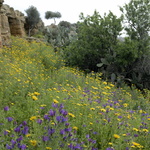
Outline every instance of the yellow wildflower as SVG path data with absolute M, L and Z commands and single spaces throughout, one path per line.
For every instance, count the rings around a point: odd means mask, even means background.
M 149 132 L 149 130 L 148 129 L 144 129 L 141 131 L 145 132 Z
M 133 131 L 140 131 L 136 128 L 133 128 Z
M 114 134 L 114 138 L 118 139 L 119 137 L 120 139 L 120 136 L 116 134 Z
M 75 126 L 74 125 L 73 129 L 76 130 L 79 128 Z
M 95 108 L 90 108 L 90 110 L 95 110 Z
M 39 106 L 44 107 L 47 105 L 43 104 Z
M 34 92 L 34 96 L 35 95 L 37 96 L 41 94 L 37 92 Z
M 10 132 L 10 130 L 4 130 L 7 131 L 9 134 Z
M 38 100 L 38 98 L 37 97 L 33 95 L 32 98 L 34 100 Z
M 70 113 L 68 113 L 68 115 L 74 118 L 76 116 L 74 114 Z
M 55 103 L 60 103 L 55 99 L 53 99 L 54 104 Z
M 99 88 L 92 86 L 92 88 L 97 90 Z
M 33 116 L 30 118 L 30 120 L 34 120 L 38 117 L 34 116 Z
M 100 111 L 105 112 L 107 111 L 103 108 L 101 109 L 100 110 Z
M 133 145 L 137 147 L 141 146 L 140 145 L 139 143 L 133 142 L 132 143 Z
M 37 145 L 37 141 L 35 140 L 30 140 L 30 142 L 32 146 L 36 146 Z
M 46 147 L 47 150 L 51 150 L 53 148 L 49 147 Z
M 126 107 L 129 105 L 126 103 L 124 103 L 123 106 Z
M 108 86 L 103 87 L 106 89 L 112 89 Z
M 30 137 L 32 135 L 30 134 L 26 134 L 26 137 Z

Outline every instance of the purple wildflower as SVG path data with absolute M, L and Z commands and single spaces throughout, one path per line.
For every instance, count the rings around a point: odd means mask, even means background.
M 138 134 L 134 134 L 134 137 L 138 137 Z
M 24 125 L 22 126 L 24 126 L 28 125 L 27 124 L 26 120 L 25 122 L 24 120 L 22 124 Z
M 5 106 L 4 109 L 4 111 L 9 111 L 9 106 Z
M 24 144 L 22 144 L 20 147 L 21 150 L 24 150 L 28 147 Z
M 47 136 L 43 136 L 42 139 L 44 142 L 49 140 L 49 137 Z
M 44 119 L 46 120 L 50 120 L 49 116 L 48 115 L 44 115 Z
M 4 133 L 4 135 L 7 135 L 9 132 L 5 130 Z
M 14 131 L 18 133 L 21 131 L 20 126 L 19 126 L 15 128 Z
M 65 116 L 69 113 L 63 109 L 59 110 L 59 112 L 64 116 Z
M 29 130 L 28 126 L 25 126 L 23 130 L 22 129 L 22 134 L 26 135 L 26 133 L 27 135 Z
M 65 123 L 65 126 L 69 126 L 70 124 L 69 123 Z
M 107 150 L 114 150 L 114 148 L 109 147 L 107 148 L 105 149 Z
M 51 109 L 50 108 L 49 114 L 51 117 L 55 116 L 56 111 L 54 111 Z
M 40 119 L 38 119 L 37 122 L 38 124 L 42 124 L 40 123 L 44 122 Z
M 57 108 L 58 106 L 58 104 L 52 103 L 52 107 Z
M 62 104 L 60 104 L 60 109 L 64 108 L 64 105 Z
M 16 143 L 16 141 L 15 140 L 11 140 L 12 145 L 15 145 Z
M 12 147 L 10 145 L 6 144 L 6 149 L 12 149 Z
M 13 120 L 13 119 L 14 118 L 10 117 L 5 118 L 10 122 Z
M 64 135 L 65 134 L 65 130 L 63 129 L 61 129 L 60 132 L 61 135 Z
M 52 135 L 55 131 L 55 129 L 48 129 L 48 135 Z
M 21 136 L 17 139 L 15 140 L 18 142 L 19 142 L 23 140 L 23 137 Z
M 66 133 L 67 132 L 70 132 L 71 130 L 71 128 L 65 128 Z
M 28 147 L 24 144 L 21 145 L 19 142 L 17 146 L 17 147 L 22 150 L 24 150 Z
M 56 116 L 56 120 L 59 122 L 61 122 L 62 118 L 62 116 Z

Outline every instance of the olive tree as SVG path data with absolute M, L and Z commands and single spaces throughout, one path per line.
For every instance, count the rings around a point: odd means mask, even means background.
M 28 35 L 30 36 L 31 31 L 32 31 L 39 22 L 40 20 L 40 14 L 36 7 L 32 6 L 29 7 L 29 8 L 24 11 L 27 13 L 26 22 L 28 30 Z
M 45 18 L 48 19 L 54 19 L 54 24 L 56 24 L 56 22 L 55 18 L 61 18 L 61 13 L 60 12 L 56 12 L 48 11 L 46 12 L 45 13 Z

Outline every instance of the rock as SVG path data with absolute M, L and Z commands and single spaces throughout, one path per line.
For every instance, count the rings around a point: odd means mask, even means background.
M 1 9 L 0 18 L 0 25 L 1 39 L 1 43 L 2 47 L 4 45 L 9 45 L 10 41 L 10 37 L 11 35 L 15 36 L 24 37 L 26 35 L 25 32 L 24 26 L 25 22 L 25 17 L 23 13 L 17 10 L 15 10 L 11 7 L 10 6 L 5 4 L 6 5 L 2 5 Z

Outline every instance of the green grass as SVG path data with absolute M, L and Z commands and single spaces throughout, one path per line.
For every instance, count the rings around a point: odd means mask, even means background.
M 92 73 L 85 76 L 84 73 L 74 68 L 65 67 L 64 62 L 57 52 L 56 54 L 51 47 L 44 44 L 35 42 L 29 43 L 27 41 L 12 37 L 12 48 L 4 47 L 0 56 L 0 130 L 0 150 L 11 149 L 20 150 L 18 149 L 39 150 L 49 149 L 70 150 L 78 149 L 89 150 L 123 150 L 142 149 L 149 150 L 150 138 L 150 129 L 149 94 L 145 97 L 137 90 L 133 87 L 132 91 L 127 85 L 123 88 L 116 88 L 113 84 L 105 82 L 100 79 L 101 74 Z

